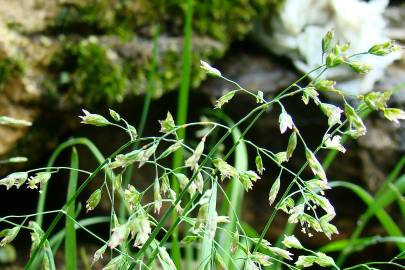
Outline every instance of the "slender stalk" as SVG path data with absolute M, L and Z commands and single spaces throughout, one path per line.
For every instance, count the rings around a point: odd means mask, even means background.
M 74 138 L 62 143 L 55 149 L 50 158 L 47 164 L 48 170 L 46 171 L 50 171 L 52 167 L 56 160 L 62 152 L 64 150 L 72 146 L 77 145 L 82 145 L 86 146 L 100 163 L 104 161 L 105 159 L 102 154 L 98 149 L 89 139 L 85 138 Z M 42 193 L 40 193 L 36 212 L 39 213 L 43 213 L 45 208 L 46 197 L 47 193 L 48 183 L 44 187 Z M 43 222 L 43 215 L 36 215 L 36 221 L 41 227 Z
M 100 171 L 104 169 L 104 168 L 108 163 L 110 159 L 120 153 L 129 146 L 133 144 L 132 140 L 121 147 L 111 155 L 95 169 L 91 175 L 87 177 L 87 178 L 79 187 L 74 194 L 65 204 L 62 208 L 63 212 L 74 202 L 77 197 L 86 187 Z M 36 256 L 41 249 L 45 242 L 49 237 L 62 217 L 63 217 L 63 213 L 61 210 L 56 216 L 46 231 L 40 242 L 37 247 L 33 251 L 31 256 L 24 268 L 24 269 L 29 270 L 36 257 Z

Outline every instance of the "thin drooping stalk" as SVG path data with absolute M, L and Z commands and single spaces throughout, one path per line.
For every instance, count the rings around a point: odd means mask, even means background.
M 112 154 L 99 165 L 87 178 L 79 187 L 74 194 L 65 204 L 62 208 L 63 211 L 66 211 L 69 206 L 75 201 L 77 197 L 87 186 L 101 170 L 103 170 L 108 163 L 110 159 L 114 157 L 133 144 L 135 142 L 131 141 L 125 144 Z M 30 258 L 24 268 L 27 270 L 31 270 L 31 266 L 35 259 L 38 253 L 41 249 L 53 231 L 60 220 L 64 216 L 63 212 L 59 212 L 53 220 L 36 248 L 33 251 Z
M 65 243 L 65 266 L 67 270 L 72 270 L 77 269 L 77 255 L 76 236 L 76 232 L 74 222 L 68 218 L 66 218 L 65 227 L 66 232 Z M 69 180 L 67 194 L 67 201 L 72 197 L 75 192 L 77 187 L 78 177 L 78 171 L 74 170 L 70 170 Z M 76 148 L 73 148 L 71 156 L 71 160 L 70 167 L 75 169 L 79 169 L 79 161 L 78 154 Z M 75 199 L 67 209 L 67 214 L 71 216 L 75 216 L 75 208 L 76 202 Z
M 275 217 L 277 212 L 278 212 L 278 208 L 280 204 L 286 197 L 289 193 L 294 184 L 297 179 L 308 166 L 309 165 L 308 161 L 306 161 L 303 166 L 299 169 L 293 180 L 290 183 L 284 192 L 276 206 L 274 208 L 272 212 L 272 213 L 267 221 L 261 234 L 255 246 L 254 251 L 257 251 L 259 247 L 262 240 L 263 240 Z M 344 121 L 343 123 L 339 125 L 339 127 L 335 129 L 336 130 L 330 134 L 333 135 L 337 132 L 340 127 L 344 126 L 347 122 L 348 121 Z M 301 78 L 302 79 L 308 77 L 311 72 L 315 71 L 320 68 L 317 68 L 304 75 L 298 80 L 296 81 L 299 82 Z M 322 141 L 322 144 L 317 147 L 317 148 L 314 152 L 315 154 L 320 150 L 323 143 Z M 285 90 L 281 92 L 284 94 Z
M 193 0 L 187 0 L 184 31 L 184 40 L 182 60 L 181 81 L 180 90 L 178 95 L 176 124 L 180 126 L 186 123 L 187 119 L 188 105 L 191 74 L 192 58 L 192 29 L 193 7 Z M 178 269 L 182 269 L 181 264 L 181 260 L 180 247 L 178 237 L 178 229 L 176 228 L 172 235 L 172 247 L 171 252 L 172 258 L 177 268 Z M 181 166 L 184 158 L 182 151 L 176 151 L 173 157 L 173 163 L 172 168 L 175 169 Z M 173 189 L 177 194 L 179 191 L 179 186 L 176 180 L 172 177 L 172 185 Z M 184 129 L 180 129 L 178 132 L 178 139 L 185 139 L 186 134 Z M 190 259 L 192 250 L 188 247 L 186 256 Z M 177 214 L 173 211 L 173 220 L 177 219 Z M 186 269 L 189 269 L 190 265 L 186 265 Z
M 326 170 L 327 170 L 335 159 L 338 153 L 338 151 L 334 150 L 330 150 L 324 159 L 322 163 L 323 168 Z M 401 83 L 392 89 L 392 93 L 396 93 L 405 89 L 405 83 Z M 365 118 L 372 112 L 369 110 L 367 110 L 359 114 L 360 117 L 364 119 Z M 346 135 L 344 135 L 341 141 L 343 143 L 345 143 L 350 137 Z
M 55 164 L 56 160 L 62 152 L 62 151 L 75 145 L 83 145 L 87 147 L 95 157 L 99 163 L 102 163 L 105 159 L 101 152 L 98 149 L 89 139 L 85 138 L 74 138 L 60 144 L 53 152 L 47 164 L 47 167 L 51 167 Z M 36 213 L 44 213 L 47 191 L 48 183 L 44 185 L 42 193 L 40 193 Z M 36 221 L 41 227 L 43 220 L 43 216 L 44 215 L 40 214 L 36 216 Z
M 110 216 L 96 216 L 98 217 L 93 217 L 75 221 L 71 219 L 72 220 L 74 224 L 74 228 L 77 230 L 87 226 L 99 224 L 104 223 L 109 223 L 110 221 Z M 51 247 L 53 247 L 53 250 L 57 250 L 57 248 L 65 236 L 66 235 L 66 231 L 65 230 L 61 230 L 53 235 L 49 240 Z
M 339 152 L 340 151 L 334 150 L 330 150 L 324 159 L 322 163 L 322 165 L 325 171 L 327 171 L 335 159 Z M 366 118 L 371 112 L 370 110 L 367 110 L 359 114 L 362 119 Z M 343 143 L 348 142 L 346 141 L 350 139 L 350 136 L 346 135 L 345 134 L 342 138 L 341 143 Z

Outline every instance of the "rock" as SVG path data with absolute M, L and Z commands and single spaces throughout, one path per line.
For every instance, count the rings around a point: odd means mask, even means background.
M 291 59 L 296 67 L 302 71 L 306 72 L 321 65 L 322 59 L 321 39 L 328 30 L 334 29 L 336 34 L 335 41 L 347 42 L 351 45 L 347 52 L 348 55 L 360 52 L 365 52 L 374 45 L 388 40 L 385 31 L 386 22 L 383 17 L 384 8 L 388 5 L 388 0 L 375 0 L 367 2 L 359 0 L 316 0 L 287 0 L 279 15 L 272 17 L 272 20 L 259 25 L 253 33 L 255 37 L 265 48 L 278 55 L 282 55 Z M 338 87 L 347 93 L 356 95 L 372 91 L 375 82 L 383 78 L 385 68 L 401 56 L 398 52 L 388 56 L 380 57 L 365 55 L 357 56 L 355 60 L 370 64 L 374 67 L 368 74 L 360 76 L 346 67 L 340 67 L 329 70 L 321 76 L 338 81 Z M 316 77 L 319 73 L 313 73 L 311 77 Z
M 402 50 L 402 56 L 400 60 L 395 62 L 394 64 L 388 67 L 386 74 L 382 80 L 376 85 L 377 89 L 396 89 L 397 91 L 394 95 L 393 101 L 399 104 L 405 105 L 405 50 Z M 396 40 L 400 45 L 405 46 L 405 4 L 389 7 L 384 14 L 385 17 L 388 22 L 387 33 L 390 39 Z
M 183 38 L 163 35 L 158 38 L 157 75 L 155 75 L 154 88 L 154 95 L 156 99 L 166 92 L 176 89 L 180 84 L 180 77 L 178 72 L 181 68 L 182 63 L 181 59 L 183 44 Z M 117 55 L 126 61 L 131 61 L 136 63 L 135 72 L 138 73 L 142 72 L 145 73 L 149 66 L 152 56 L 153 45 L 150 39 L 135 37 L 132 39 L 124 42 L 118 38 L 113 36 L 101 37 L 101 43 L 106 45 L 117 53 Z M 226 49 L 225 44 L 207 37 L 194 35 L 192 39 L 193 54 L 192 65 L 192 87 L 195 88 L 199 86 L 201 82 L 207 76 L 199 67 L 199 59 L 215 59 L 221 57 L 224 53 Z M 136 94 L 144 94 L 146 90 L 146 76 L 138 76 L 132 84 L 137 87 L 135 90 Z
M 384 16 L 388 23 L 387 31 L 387 35 L 393 40 L 405 42 L 405 31 L 403 27 L 404 27 L 405 13 L 405 4 L 400 4 L 402 5 L 395 5 L 388 7 L 384 13 Z
M 393 65 L 389 66 L 383 79 L 376 84 L 376 89 L 381 90 L 386 90 L 390 89 L 395 91 L 391 99 L 391 103 L 405 110 L 405 50 L 402 50 L 402 58 L 394 63 Z M 385 11 L 384 15 L 388 23 L 387 32 L 389 38 L 397 41 L 401 46 L 405 46 L 405 4 L 391 6 Z M 394 130 L 389 133 L 396 142 L 399 150 L 401 151 L 405 151 L 405 124 L 401 122 L 400 126 L 395 126 Z
M 228 78 L 233 80 L 249 91 L 255 92 L 259 90 L 264 92 L 266 94 L 270 95 L 291 84 L 297 77 L 297 73 L 289 68 L 277 62 L 275 58 L 265 54 L 255 54 L 244 52 L 237 52 L 235 53 L 230 53 L 218 63 L 222 74 Z M 227 91 L 233 90 L 235 86 L 226 81 L 214 78 L 210 78 L 202 87 L 202 91 L 210 96 L 217 98 L 223 95 Z
M 382 90 L 396 90 L 391 100 L 394 104 L 398 104 L 404 107 L 405 103 L 405 50 L 402 53 L 402 59 L 394 63 L 394 64 L 387 68 L 385 76 L 381 81 L 376 84 L 375 89 Z
M 66 129 L 56 124 L 49 133 L 47 123 L 40 123 L 51 119 L 44 114 L 52 114 L 52 119 L 66 119 L 65 114 L 76 111 L 77 107 L 93 107 L 100 104 L 111 104 L 122 101 L 126 97 L 143 95 L 146 89 L 147 75 L 151 67 L 152 51 L 152 31 L 158 23 L 161 29 L 159 40 L 159 53 L 157 61 L 157 73 L 154 79 L 154 92 L 156 99 L 166 92 L 179 88 L 182 59 L 184 12 L 184 5 L 180 3 L 173 4 L 160 1 L 74 0 L 0 0 L 0 68 L 5 68 L 7 78 L 1 78 L 0 115 L 6 115 L 35 122 L 25 141 L 19 143 L 24 146 L 31 145 L 34 137 L 45 143 L 56 142 L 47 135 L 61 136 Z M 272 7 L 282 1 L 235 0 L 231 6 L 221 1 L 197 2 L 194 10 L 192 87 L 197 87 L 207 76 L 199 69 L 199 59 L 213 61 L 223 56 L 232 41 L 242 38 L 252 29 L 253 20 L 269 13 Z M 0 126 L 0 135 L 4 138 L 0 144 L 0 155 L 8 155 L 29 129 L 12 129 Z M 41 149 L 40 141 L 33 144 Z M 33 155 L 28 151 L 27 154 L 31 159 Z M 38 132 L 46 133 L 41 136 Z
M 400 145 L 401 141 L 398 141 L 397 135 L 398 127 L 385 119 L 377 117 L 366 120 L 367 131 L 366 135 L 358 139 L 359 146 L 358 153 L 358 157 L 361 162 L 362 179 L 363 179 L 368 189 L 372 191 L 377 191 L 386 178 L 386 172 L 390 170 L 395 164 L 396 157 L 398 153 L 398 150 L 403 151 Z
M 15 30 L 21 33 L 29 34 L 41 32 L 45 31 L 49 25 L 49 23 L 58 13 L 58 0 L 15 0 L 11 1 L 5 0 L 0 0 L 0 20 L 11 29 Z
M 39 112 L 39 103 L 42 92 L 40 85 L 40 79 L 43 75 L 42 67 L 49 50 L 43 46 L 39 40 L 32 40 L 10 30 L 2 23 L 0 23 L 0 34 L 2 38 L 0 41 L 0 60 L 2 72 L 0 103 L 0 115 L 5 115 L 20 119 L 26 120 L 31 122 L 35 120 Z M 27 128 L 11 128 L 1 126 L 0 133 L 3 139 L 0 143 L 0 155 L 3 155 L 12 149 L 17 141 L 25 134 Z

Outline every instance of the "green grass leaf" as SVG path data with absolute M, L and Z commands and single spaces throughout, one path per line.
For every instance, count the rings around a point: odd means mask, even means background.
M 76 232 L 73 221 L 67 217 L 65 224 L 66 235 L 65 240 L 65 264 L 66 270 L 73 270 L 77 268 L 77 253 L 76 236 Z M 78 177 L 78 171 L 74 170 L 70 171 L 69 179 L 67 195 L 67 202 L 73 196 L 75 192 L 77 187 Z M 78 154 L 76 148 L 73 148 L 71 158 L 71 162 L 70 167 L 74 169 L 79 169 L 79 159 Z M 76 216 L 75 215 L 75 209 L 76 201 L 74 200 L 70 205 L 67 210 L 67 214 L 72 217 Z
M 187 120 L 187 116 L 190 84 L 192 60 L 192 32 L 193 10 L 193 0 L 187 0 L 185 12 L 184 41 L 182 60 L 181 80 L 177 103 L 177 107 L 176 124 L 179 125 L 185 124 Z M 178 269 L 182 269 L 181 264 L 181 260 L 180 247 L 178 239 L 178 230 L 176 229 L 173 233 L 171 255 L 177 268 Z M 176 151 L 173 158 L 173 168 L 179 168 L 183 162 L 183 151 Z M 192 251 L 190 247 L 186 247 L 186 269 L 189 269 L 192 258 Z M 186 136 L 185 129 L 180 129 L 178 132 L 178 138 L 183 140 Z M 172 181 L 173 185 L 173 190 L 178 194 L 179 188 L 176 181 Z M 174 211 L 172 217 L 174 221 L 177 217 L 177 215 Z

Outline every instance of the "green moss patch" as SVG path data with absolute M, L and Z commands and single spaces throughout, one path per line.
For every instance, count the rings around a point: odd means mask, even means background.
M 88 104 L 94 104 L 104 100 L 110 103 L 122 100 L 125 93 L 128 81 L 126 76 L 120 63 L 114 61 L 114 56 L 109 55 L 108 49 L 104 47 L 94 38 L 90 38 L 77 43 L 71 42 L 64 45 L 63 47 L 54 57 L 53 63 L 51 65 L 51 70 L 57 76 L 56 81 L 58 91 L 64 92 L 76 99 L 81 103 Z
M 9 80 L 14 77 L 21 76 L 24 72 L 24 65 L 22 61 L 14 58 L 0 57 L 0 88 Z

